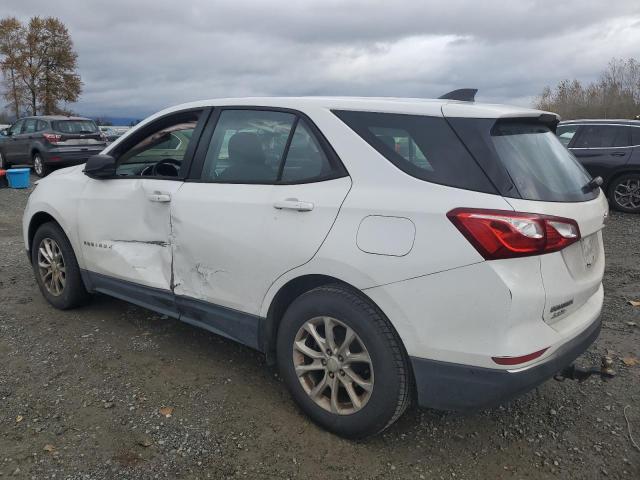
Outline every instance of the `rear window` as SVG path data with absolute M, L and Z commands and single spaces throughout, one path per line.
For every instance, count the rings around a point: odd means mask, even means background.
M 444 118 L 423 116 L 372 112 L 334 111 L 337 116 L 384 157 L 404 172 L 419 179 L 448 186 L 490 193 L 497 193 L 494 187 L 485 174 L 455 134 Z
M 571 153 L 562 144 L 551 130 L 545 125 L 532 122 L 497 121 L 490 131 L 490 140 L 501 163 L 506 169 L 522 198 L 530 200 L 555 201 L 585 201 L 596 197 L 599 190 L 584 192 L 583 187 L 592 179 Z
M 52 128 L 56 131 L 63 133 L 73 134 L 78 133 L 94 133 L 98 132 L 98 128 L 94 121 L 88 120 L 59 120 L 52 122 Z

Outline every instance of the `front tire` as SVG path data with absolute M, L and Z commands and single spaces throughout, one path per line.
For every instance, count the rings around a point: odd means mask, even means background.
M 44 177 L 50 173 L 49 167 L 45 164 L 43 159 L 40 153 L 37 152 L 33 154 L 32 162 L 34 171 L 38 177 Z
M 296 403 L 312 420 L 327 430 L 347 438 L 361 438 L 381 432 L 398 419 L 410 403 L 411 372 L 406 353 L 396 332 L 381 312 L 366 298 L 346 287 L 336 284 L 316 288 L 301 295 L 288 308 L 280 324 L 277 341 L 277 358 L 280 371 Z
M 89 296 L 82 280 L 78 263 L 71 244 L 60 226 L 51 221 L 40 226 L 36 232 L 32 243 L 31 252 L 32 265 L 40 291 L 49 303 L 55 307 L 62 310 L 74 308 L 85 303 Z
M 630 213 L 640 213 L 640 174 L 634 173 L 621 175 L 613 180 L 609 189 L 609 200 L 612 207 L 620 211 Z

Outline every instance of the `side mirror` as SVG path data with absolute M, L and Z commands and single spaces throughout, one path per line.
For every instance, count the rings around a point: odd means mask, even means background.
M 116 172 L 116 165 L 117 163 L 115 158 L 109 155 L 98 154 L 90 157 L 89 158 L 86 163 L 83 172 L 88 176 L 92 178 L 98 179 L 111 178 L 115 176 Z
M 11 136 L 11 130 L 8 128 L 0 130 L 0 135 L 5 136 Z

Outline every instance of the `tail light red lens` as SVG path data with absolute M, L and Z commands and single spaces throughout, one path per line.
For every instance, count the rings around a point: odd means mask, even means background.
M 507 211 L 464 208 L 451 210 L 447 215 L 452 222 L 485 259 L 489 260 L 519 257 L 549 253 L 563 249 L 580 239 L 580 232 L 577 223 L 571 219 L 545 215 Z
M 61 140 L 62 136 L 58 134 L 44 133 L 43 134 L 44 138 L 50 143 L 52 144 L 56 144 Z

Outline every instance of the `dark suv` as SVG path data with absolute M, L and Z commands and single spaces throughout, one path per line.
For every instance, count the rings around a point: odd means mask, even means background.
M 563 144 L 568 147 L 592 176 L 601 176 L 604 181 L 602 187 L 607 196 L 612 207 L 621 211 L 633 213 L 640 213 L 640 121 L 634 120 L 574 120 L 562 122 L 558 125 L 556 133 Z
M 84 163 L 91 156 L 100 152 L 106 145 L 105 138 L 93 120 L 80 117 L 54 116 L 23 117 L 9 128 L 3 131 L 0 143 L 0 169 L 5 169 L 15 164 L 31 164 L 37 176 L 44 177 L 55 167 L 69 166 Z

